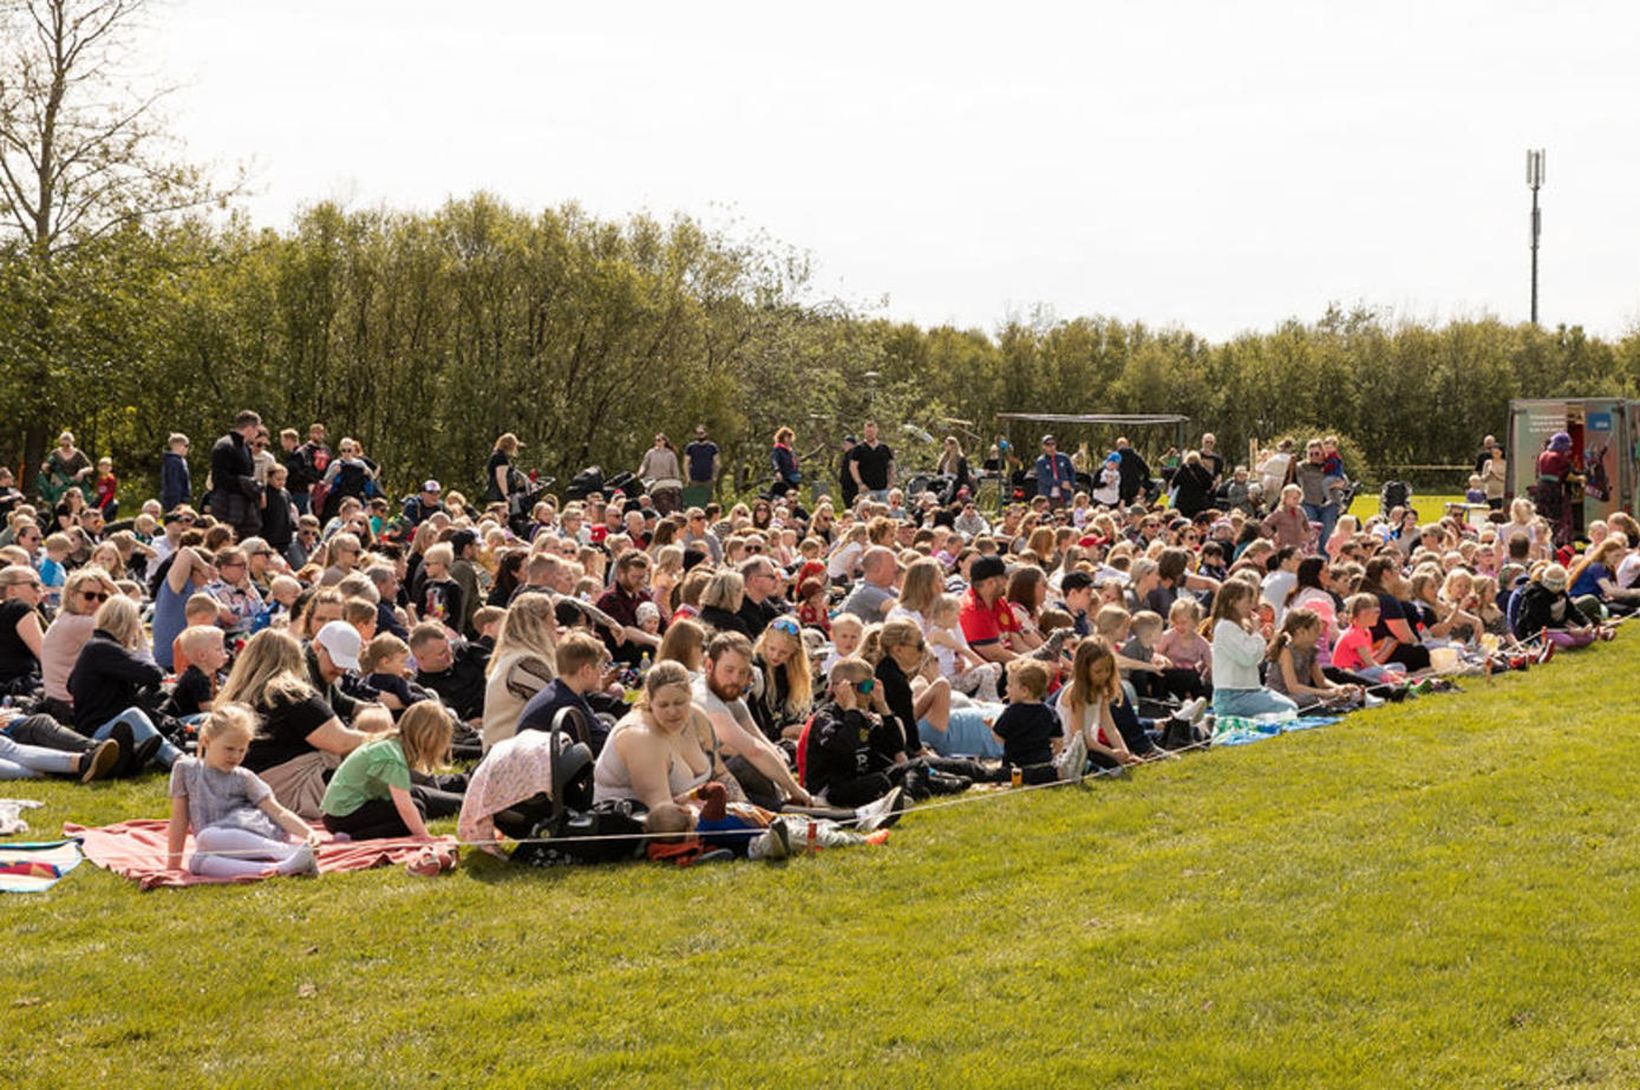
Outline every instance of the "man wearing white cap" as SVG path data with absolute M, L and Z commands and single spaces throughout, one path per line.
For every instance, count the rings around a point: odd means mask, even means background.
M 427 518 L 433 514 L 444 510 L 442 503 L 440 483 L 434 479 L 427 479 L 423 484 L 419 493 L 404 500 L 402 514 L 412 527 L 418 527 Z
M 350 671 L 358 669 L 362 639 L 357 629 L 346 621 L 336 620 L 324 625 L 306 649 L 310 681 L 344 723 L 352 723 L 360 711 L 373 706 L 344 693 L 337 683 Z

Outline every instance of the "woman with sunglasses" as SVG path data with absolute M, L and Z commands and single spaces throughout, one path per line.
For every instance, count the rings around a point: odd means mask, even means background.
M 777 743 L 783 739 L 798 740 L 813 703 L 812 676 L 800 626 L 793 617 L 781 616 L 771 621 L 759 636 L 753 651 L 753 674 L 762 678 L 761 690 L 755 684 L 747 702 L 753 718 L 765 737 Z
M 100 567 L 91 566 L 71 572 L 65 583 L 61 607 L 44 634 L 40 659 L 46 710 L 59 720 L 72 721 L 72 699 L 67 686 L 68 679 L 81 650 L 95 631 L 95 614 L 99 607 L 118 592 L 111 574 Z
M 13 565 L 0 570 L 0 694 L 25 695 L 33 692 L 38 685 L 39 663 L 43 637 L 41 619 L 37 609 L 45 594 L 45 588 L 38 574 L 26 565 Z

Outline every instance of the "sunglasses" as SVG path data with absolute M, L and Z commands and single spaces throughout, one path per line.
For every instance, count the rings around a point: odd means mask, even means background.
M 791 618 L 781 617 L 771 622 L 770 627 L 792 637 L 798 637 L 801 632 L 799 624 Z
M 108 593 L 97 591 L 82 591 L 81 598 L 86 601 L 104 602 L 108 600 L 110 596 Z
M 875 678 L 869 677 L 853 685 L 856 691 L 862 695 L 869 695 L 874 691 L 875 685 Z

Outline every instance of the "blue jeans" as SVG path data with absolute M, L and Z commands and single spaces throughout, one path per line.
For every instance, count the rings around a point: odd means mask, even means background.
M 918 730 L 924 744 L 942 756 L 966 756 L 982 758 L 995 758 L 1003 756 L 1003 746 L 984 719 L 999 716 L 1004 706 L 992 704 L 966 708 L 951 708 L 946 731 L 939 731 L 926 718 L 919 721 Z
M 1325 545 L 1332 535 L 1339 516 L 1338 506 L 1334 503 L 1319 505 L 1304 503 L 1300 505 L 1311 523 L 1320 523 L 1321 529 L 1317 552 L 1324 552 Z
M 311 495 L 309 491 L 291 491 L 290 496 L 292 503 L 300 514 L 309 514 L 311 506 Z
M 0 781 L 10 780 L 31 779 L 47 773 L 70 774 L 77 771 L 80 755 L 75 753 L 38 747 L 19 743 L 0 732 Z
M 1289 698 L 1266 688 L 1248 689 L 1231 689 L 1219 688 L 1213 692 L 1213 709 L 1216 716 L 1250 718 L 1268 714 L 1283 714 L 1296 711 L 1297 705 Z
M 105 723 L 92 734 L 93 739 L 99 741 L 108 737 L 116 725 L 123 722 L 129 726 L 135 742 L 139 744 L 160 734 L 145 712 L 133 706 Z M 181 755 L 181 751 L 169 741 L 163 741 L 155 755 L 155 761 L 168 770 Z

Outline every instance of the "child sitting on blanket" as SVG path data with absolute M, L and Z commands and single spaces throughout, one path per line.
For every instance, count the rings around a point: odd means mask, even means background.
M 227 878 L 280 875 L 316 875 L 319 871 L 313 851 L 319 837 L 302 819 L 277 802 L 266 782 L 240 765 L 257 727 L 256 715 L 245 705 L 230 704 L 211 712 L 200 729 L 197 757 L 180 757 L 172 767 L 170 786 L 172 806 L 168 835 L 167 868 L 180 871 L 186 836 L 192 830 L 196 847 L 188 862 L 189 872 L 206 877 Z M 300 837 L 301 843 L 291 843 L 287 836 Z

